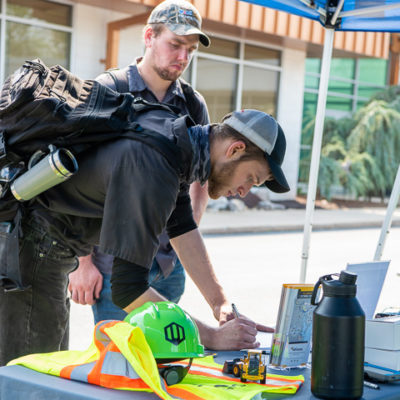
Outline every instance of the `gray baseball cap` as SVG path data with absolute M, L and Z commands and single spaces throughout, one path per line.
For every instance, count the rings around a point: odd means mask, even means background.
M 201 31 L 201 27 L 202 19 L 197 9 L 190 3 L 184 0 L 165 0 L 155 7 L 151 13 L 147 22 L 150 24 L 161 23 L 166 25 L 168 29 L 169 29 L 177 35 L 184 36 L 198 33 L 200 42 L 207 48 L 210 44 L 210 40 L 208 36 Z
M 286 149 L 286 141 L 284 133 L 282 129 L 275 119 L 266 113 L 257 110 L 249 109 L 233 112 L 231 116 L 224 120 L 223 122 L 244 136 L 262 150 L 263 150 L 274 178 L 273 180 L 264 182 L 264 185 L 274 192 L 281 193 L 288 192 L 290 188 L 281 167 L 284 157 Z

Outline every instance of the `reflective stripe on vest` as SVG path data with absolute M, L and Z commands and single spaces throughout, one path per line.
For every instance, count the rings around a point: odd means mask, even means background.
M 161 399 L 170 400 L 176 399 L 199 400 L 249 400 L 257 394 L 262 392 L 283 393 L 295 393 L 304 381 L 302 376 L 292 377 L 268 374 L 266 385 L 255 382 L 243 383 L 237 378 L 222 373 L 222 366 L 214 362 L 211 356 L 203 359 L 195 359 L 189 372 L 181 383 L 168 387 L 160 376 L 156 362 L 141 330 L 124 321 L 101 321 L 95 327 L 93 344 L 85 351 L 64 351 L 52 353 L 30 355 L 11 361 L 8 365 L 19 364 L 40 372 L 94 384 L 109 388 L 138 391 L 155 392 Z
M 185 379 L 180 383 L 167 388 L 168 393 L 190 399 L 225 400 L 249 400 L 259 393 L 272 393 L 295 394 L 304 382 L 304 378 L 302 375 L 296 376 L 288 376 L 272 374 L 267 374 L 266 384 L 251 382 L 243 383 L 237 378 L 232 375 L 227 375 L 222 372 L 223 366 L 214 362 L 213 357 L 207 357 L 203 359 L 195 359 Z M 196 397 L 185 397 L 185 392 L 190 392 L 191 395 Z

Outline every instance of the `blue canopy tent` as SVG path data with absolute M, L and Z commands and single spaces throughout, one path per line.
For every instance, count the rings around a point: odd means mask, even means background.
M 325 114 L 326 102 L 334 35 L 334 31 L 364 31 L 387 32 L 400 32 L 400 0 L 241 0 L 247 2 L 290 13 L 320 22 L 325 29 L 325 34 L 321 68 L 318 100 L 315 124 L 307 199 L 303 241 L 300 282 L 305 282 L 312 226 L 312 220 L 315 204 L 321 146 Z M 399 166 L 375 255 L 373 260 L 380 260 L 387 232 L 390 227 L 392 216 L 399 199 L 400 189 L 400 166 Z

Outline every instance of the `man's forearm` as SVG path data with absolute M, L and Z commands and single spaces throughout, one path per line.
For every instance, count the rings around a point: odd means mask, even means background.
M 172 239 L 171 243 L 177 253 L 180 260 L 188 273 L 201 292 L 204 297 L 212 309 L 217 320 L 219 316 L 220 307 L 228 302 L 223 289 L 218 280 L 215 274 L 207 253 L 202 237 L 198 229 L 196 229 Z
M 189 193 L 191 200 L 193 212 L 193 217 L 197 225 L 199 225 L 203 214 L 204 214 L 208 201 L 208 181 L 203 186 L 198 182 L 196 181 L 191 184 Z
M 142 294 L 133 301 L 126 307 L 125 306 L 124 311 L 128 313 L 144 304 L 149 301 L 153 302 L 168 301 L 168 300 L 154 289 L 150 287 Z

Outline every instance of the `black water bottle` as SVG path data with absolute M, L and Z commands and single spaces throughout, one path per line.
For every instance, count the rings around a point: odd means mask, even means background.
M 339 274 L 325 275 L 319 279 L 314 288 L 311 303 L 317 306 L 313 314 L 311 390 L 316 397 L 327 399 L 359 399 L 363 393 L 364 351 L 365 323 L 365 315 L 356 297 L 356 283 L 357 275 L 346 271 L 341 271 L 339 279 L 332 277 Z M 321 300 L 317 303 L 316 296 L 320 284 L 322 284 L 323 295 Z

